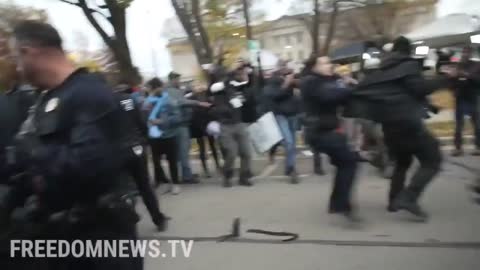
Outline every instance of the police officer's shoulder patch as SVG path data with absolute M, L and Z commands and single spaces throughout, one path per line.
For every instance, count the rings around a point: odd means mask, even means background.
M 133 99 L 127 99 L 120 101 L 121 104 L 123 109 L 125 110 L 123 111 L 130 111 L 134 109 L 134 103 Z
M 58 97 L 57 97 L 50 99 L 46 104 L 45 108 L 45 112 L 50 112 L 54 110 L 58 107 L 59 103 L 59 101 L 60 101 Z

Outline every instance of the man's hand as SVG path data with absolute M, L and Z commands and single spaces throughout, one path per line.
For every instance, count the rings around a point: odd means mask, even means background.
M 212 104 L 208 102 L 198 102 L 198 104 L 197 102 L 198 106 L 205 108 L 208 108 L 212 106 Z
M 349 76 L 344 76 L 343 79 L 344 83 L 348 85 L 357 85 L 358 83 L 359 82 L 355 79 Z
M 294 82 L 295 78 L 293 73 L 291 74 L 289 74 L 285 76 L 285 78 L 284 82 L 282 86 L 282 88 L 289 88 Z

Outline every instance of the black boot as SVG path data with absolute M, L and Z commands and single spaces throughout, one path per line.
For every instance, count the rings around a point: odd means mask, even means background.
M 410 193 L 407 191 L 403 191 L 403 192 L 399 194 L 392 205 L 394 209 L 403 210 L 407 211 L 415 216 L 418 220 L 422 222 L 426 222 L 428 219 L 428 214 L 420 207 L 416 201 L 415 197 Z
M 246 172 L 248 173 L 243 173 L 240 175 L 239 184 L 239 185 L 244 186 L 251 186 L 254 184 L 248 179 L 252 178 L 249 176 L 251 176 L 251 172 Z
M 319 167 L 315 167 L 314 169 L 314 173 L 317 175 L 322 176 L 326 174 L 322 167 L 320 165 Z
M 224 172 L 223 187 L 227 188 L 232 187 L 231 178 L 232 180 L 233 175 L 233 171 L 226 171 Z
M 299 182 L 299 178 L 297 172 L 294 170 L 292 170 L 289 175 L 290 179 L 290 183 L 293 184 L 298 184 Z
M 166 231 L 168 227 L 168 222 L 170 219 L 170 218 L 163 215 L 161 217 L 156 219 L 154 222 L 157 228 L 157 231 L 162 232 Z

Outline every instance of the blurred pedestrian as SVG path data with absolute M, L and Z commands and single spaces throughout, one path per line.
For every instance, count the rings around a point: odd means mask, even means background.
M 336 214 L 343 214 L 350 222 L 355 222 L 360 221 L 355 214 L 351 200 L 351 192 L 357 168 L 356 159 L 356 155 L 350 150 L 345 135 L 337 131 L 340 121 L 338 114 L 338 108 L 345 103 L 352 91 L 346 86 L 348 81 L 343 80 L 333 72 L 333 67 L 328 57 L 313 57 L 307 62 L 306 69 L 310 72 L 302 79 L 301 86 L 302 96 L 306 115 L 304 120 L 306 141 L 316 151 L 324 153 L 330 157 L 332 162 L 337 168 L 334 184 L 330 199 L 329 209 L 329 213 Z
M 151 107 L 150 113 L 148 118 L 149 130 L 149 140 L 152 151 L 153 160 L 155 172 L 155 180 L 157 187 L 162 183 L 170 183 L 161 166 L 161 159 L 164 154 L 168 162 L 171 181 L 173 185 L 171 190 L 173 194 L 177 194 L 181 191 L 179 186 L 178 163 L 178 126 L 182 120 L 179 107 L 174 105 L 169 95 L 165 90 L 161 81 L 157 78 L 153 78 L 147 83 L 147 87 L 151 90 L 151 94 L 146 101 L 146 105 Z
M 232 79 L 224 82 L 218 82 L 212 85 L 210 89 L 213 99 L 213 105 L 210 111 L 213 120 L 218 121 L 221 125 L 221 131 L 219 137 L 219 141 L 224 159 L 223 173 L 224 177 L 223 184 L 224 187 L 232 187 L 231 183 L 234 173 L 234 163 L 238 153 L 241 159 L 239 184 L 245 186 L 251 186 L 252 184 L 249 179 L 252 177 L 251 166 L 250 139 L 246 129 L 246 125 L 242 120 L 242 108 L 246 99 L 242 90 L 245 90 L 244 86 L 248 83 L 248 77 L 244 69 L 238 69 L 234 71 Z
M 163 213 L 159 210 L 159 201 L 150 184 L 150 180 L 148 170 L 147 146 L 148 140 L 148 130 L 147 123 L 142 118 L 139 106 L 135 101 L 132 95 L 133 91 L 128 85 L 118 85 L 115 89 L 115 95 L 124 112 L 123 121 L 125 128 L 126 135 L 124 145 L 131 150 L 126 152 L 126 167 L 134 181 L 154 224 L 155 224 L 158 230 L 162 231 L 166 230 L 167 224 L 167 219 Z
M 216 141 L 214 137 L 207 134 L 207 126 L 212 120 L 209 113 L 209 108 L 199 106 L 193 107 L 193 114 L 190 126 L 190 130 L 192 138 L 195 138 L 199 149 L 199 155 L 205 175 L 208 178 L 212 177 L 208 168 L 208 155 L 205 143 L 205 139 L 207 139 L 217 170 L 220 170 L 221 168 L 216 145 Z M 212 98 L 208 94 L 206 86 L 199 84 L 193 87 L 193 91 L 189 97 L 189 99 L 194 100 L 199 102 L 210 103 Z
M 465 47 L 462 52 L 461 60 L 456 68 L 453 80 L 453 85 L 455 97 L 455 149 L 452 153 L 452 156 L 458 156 L 463 155 L 463 136 L 464 120 L 465 116 L 470 116 L 475 137 L 475 143 L 476 149 L 471 153 L 474 155 L 480 155 L 480 111 L 478 99 L 480 86 L 480 64 L 471 60 L 472 56 L 472 48 L 468 47 Z
M 190 100 L 185 97 L 186 93 L 180 83 L 181 74 L 171 71 L 168 76 L 169 82 L 166 88 L 166 90 L 173 105 L 177 107 L 180 112 L 180 121 L 177 127 L 177 142 L 179 162 L 182 174 L 182 184 L 194 184 L 199 183 L 198 177 L 193 174 L 190 163 L 190 158 L 191 140 L 189 127 L 192 116 L 192 107 L 197 106 L 207 108 L 211 106 L 211 104 L 207 102 L 202 102 L 194 100 Z
M 426 97 L 435 90 L 446 86 L 448 81 L 444 78 L 429 80 L 424 79 L 421 65 L 411 57 L 412 49 L 410 41 L 402 36 L 395 40 L 392 51 L 382 61 L 380 69 L 366 76 L 354 93 L 352 101 L 359 117 L 368 119 L 382 124 L 386 144 L 395 164 L 389 195 L 388 211 L 406 210 L 414 215 L 422 221 L 426 221 L 428 217 L 427 213 L 421 208 L 418 202 L 421 195 L 437 173 L 439 172 L 442 159 L 438 140 L 428 131 L 423 122 L 425 112 L 424 108 Z M 420 166 L 411 179 L 410 183 L 405 187 L 406 175 L 408 170 L 412 165 L 414 156 L 420 162 Z
M 277 70 L 272 77 L 267 80 L 266 85 L 263 90 L 265 105 L 265 109 L 272 112 L 275 116 L 276 120 L 281 132 L 283 138 L 282 142 L 286 152 L 285 174 L 290 177 L 291 183 L 296 184 L 298 183 L 298 177 L 296 169 L 296 131 L 298 124 L 298 120 L 297 116 L 298 112 L 298 104 L 296 95 L 294 94 L 295 84 L 295 76 L 292 70 L 288 69 L 284 61 L 279 61 Z M 275 145 L 272 149 L 276 149 Z M 271 152 L 271 156 L 275 153 Z

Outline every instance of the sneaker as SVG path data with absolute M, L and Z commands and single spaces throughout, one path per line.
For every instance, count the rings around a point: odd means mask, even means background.
M 244 186 L 253 186 L 253 184 L 249 179 L 245 178 L 240 178 L 239 183 L 239 185 Z
M 290 180 L 291 184 L 297 184 L 299 183 L 299 179 L 298 174 L 294 171 L 292 172 L 291 172 L 289 176 L 290 176 Z
M 463 154 L 463 150 L 459 149 L 456 149 L 452 151 L 451 156 L 456 157 L 463 156 L 464 152 Z
M 180 186 L 175 184 L 175 185 L 172 186 L 171 194 L 172 193 L 174 195 L 178 195 L 181 191 L 181 190 Z
M 480 156 L 480 149 L 476 148 L 478 149 L 476 149 L 473 151 L 471 153 L 472 156 Z
M 359 224 L 364 222 L 363 218 L 360 217 L 357 213 L 353 211 L 349 211 L 344 213 L 343 214 L 347 220 L 349 222 L 353 224 Z
M 224 179 L 223 182 L 223 187 L 228 188 L 232 187 L 232 184 L 230 179 Z
M 398 209 L 397 208 L 392 205 L 394 204 L 389 204 L 387 207 L 387 211 L 390 212 L 398 212 Z
M 167 230 L 168 226 L 168 222 L 170 218 L 164 217 L 163 218 L 156 222 L 155 223 L 156 227 L 158 232 L 163 232 Z
M 428 221 L 428 215 L 417 203 L 404 199 L 404 197 L 400 197 L 394 202 L 393 207 L 396 209 L 400 210 L 404 210 L 410 213 L 416 217 L 420 222 L 424 222 Z

